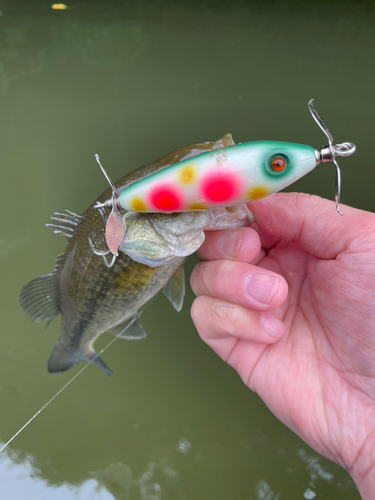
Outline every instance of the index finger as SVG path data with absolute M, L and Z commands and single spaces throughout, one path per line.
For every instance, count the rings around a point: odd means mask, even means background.
M 335 259 L 339 254 L 355 245 L 358 247 L 375 227 L 375 214 L 343 205 L 343 217 L 337 214 L 334 202 L 302 193 L 279 193 L 270 197 L 249 203 L 249 208 L 254 215 L 257 224 L 261 231 L 274 238 L 287 242 L 298 243 L 305 251 L 322 259 Z
M 250 263 L 257 257 L 260 251 L 260 241 L 259 236 L 255 230 L 248 227 L 243 227 L 229 230 L 211 231 L 206 232 L 206 238 L 204 242 L 197 252 L 198 257 L 202 260 L 214 260 L 227 259 Z

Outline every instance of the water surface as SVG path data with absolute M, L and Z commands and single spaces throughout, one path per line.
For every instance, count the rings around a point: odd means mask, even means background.
M 1 303 L 0 396 L 1 400 L 0 439 L 5 443 L 79 368 L 53 377 L 47 373 L 46 362 L 60 331 L 60 319 L 56 319 L 47 330 L 30 322 L 18 305 L 18 292 L 28 280 L 51 271 L 54 256 L 65 248 L 65 240 L 43 226 L 54 211 L 69 209 L 81 214 L 107 185 L 95 162 L 93 154 L 98 153 L 113 179 L 182 145 L 197 141 L 215 140 L 231 131 L 236 142 L 266 139 L 305 143 L 320 147 L 326 141 L 307 111 L 307 101 L 312 97 L 337 142 L 352 141 L 359 147 L 355 156 L 341 160 L 343 175 L 342 202 L 368 210 L 375 211 L 373 154 L 374 108 L 374 5 L 370 2 L 201 2 L 163 2 L 77 1 L 68 4 L 69 10 L 55 11 L 47 1 L 7 0 L 0 4 L 0 115 L 2 224 L 0 237 Z M 91 366 L 62 394 L 0 455 L 0 500 L 49 499 L 235 500 L 324 499 L 360 499 L 347 472 L 320 457 L 269 413 L 263 402 L 243 385 L 238 376 L 201 342 L 188 315 L 193 296 L 188 290 L 184 309 L 178 315 L 162 295 L 156 298 L 141 318 L 149 338 L 140 342 L 117 342 L 102 356 L 116 375 L 111 379 Z M 334 198 L 334 167 L 325 163 L 295 185 L 293 189 Z M 96 344 L 98 350 L 113 338 L 104 334 Z M 186 265 L 188 274 L 195 262 L 193 257 Z

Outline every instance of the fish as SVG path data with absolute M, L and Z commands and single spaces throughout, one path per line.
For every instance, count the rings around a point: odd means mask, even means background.
M 181 311 L 185 292 L 183 261 L 203 244 L 206 230 L 219 230 L 244 226 L 255 221 L 245 202 L 262 198 L 280 190 L 306 174 L 322 162 L 334 162 L 336 169 L 336 209 L 340 215 L 340 170 L 335 157 L 352 155 L 357 148 L 350 142 L 334 145 L 331 133 L 314 108 L 312 99 L 308 104 L 311 115 L 329 141 L 329 145 L 318 150 L 310 146 L 276 141 L 258 141 L 235 145 L 230 133 L 216 141 L 191 144 L 177 149 L 146 165 L 131 172 L 113 184 L 96 154 L 97 160 L 110 185 L 81 216 L 67 210 L 52 217 L 54 232 L 68 237 L 68 244 L 65 252 L 57 256 L 52 273 L 34 279 L 22 288 L 19 299 L 22 308 L 33 322 L 47 321 L 47 326 L 58 314 L 62 314 L 62 332 L 48 360 L 49 373 L 62 372 L 83 361 L 91 363 L 112 376 L 112 372 L 95 351 L 94 344 L 99 336 L 108 331 L 120 338 L 131 340 L 146 338 L 145 333 L 139 318 L 142 307 L 162 289 L 176 310 Z M 113 257 L 110 263 L 106 258 L 110 253 Z
M 183 264 L 187 256 L 196 251 L 204 241 L 204 230 L 248 225 L 251 218 L 246 206 L 222 208 L 193 213 L 127 213 L 127 231 L 119 247 L 119 253 L 111 268 L 104 265 L 102 257 L 93 251 L 93 246 L 106 254 L 105 224 L 108 217 L 105 209 L 96 209 L 111 195 L 111 188 L 107 188 L 81 216 L 67 210 L 61 213 L 55 212 L 51 225 L 56 233 L 67 237 L 67 249 L 55 258 L 55 265 L 52 272 L 34 279 L 24 286 L 20 292 L 19 301 L 22 308 L 35 324 L 47 319 L 47 327 L 58 314 L 62 315 L 61 338 L 56 342 L 48 361 L 48 372 L 53 373 L 64 372 L 80 362 L 90 362 L 111 376 L 113 372 L 95 352 L 94 343 L 105 331 L 126 340 L 142 339 L 147 337 L 139 318 L 140 309 L 162 289 L 176 310 L 181 311 L 185 292 L 185 284 Z M 133 171 L 121 178 L 115 185 L 118 190 L 184 159 L 234 143 L 231 135 L 227 134 L 218 141 L 191 144 L 177 149 L 148 164 Z

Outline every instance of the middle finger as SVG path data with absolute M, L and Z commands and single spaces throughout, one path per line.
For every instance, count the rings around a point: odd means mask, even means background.
M 209 295 L 247 308 L 251 308 L 264 311 L 273 310 L 282 305 L 286 298 L 288 291 L 288 287 L 285 279 L 281 276 L 268 270 L 245 263 L 228 260 L 200 262 L 194 269 L 191 276 L 191 286 L 193 291 L 197 296 L 202 295 Z

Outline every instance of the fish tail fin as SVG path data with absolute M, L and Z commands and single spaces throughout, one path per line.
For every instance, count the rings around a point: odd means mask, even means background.
M 80 350 L 73 349 L 65 345 L 59 340 L 55 345 L 48 361 L 48 371 L 51 373 L 56 373 L 65 371 L 82 361 L 90 362 L 94 365 L 102 369 L 107 375 L 112 376 L 113 373 L 99 356 L 93 350 L 87 354 Z
M 65 371 L 69 369 L 83 360 L 77 351 L 70 348 L 66 346 L 59 340 L 54 346 L 48 361 L 48 371 L 51 373 L 56 373 Z

